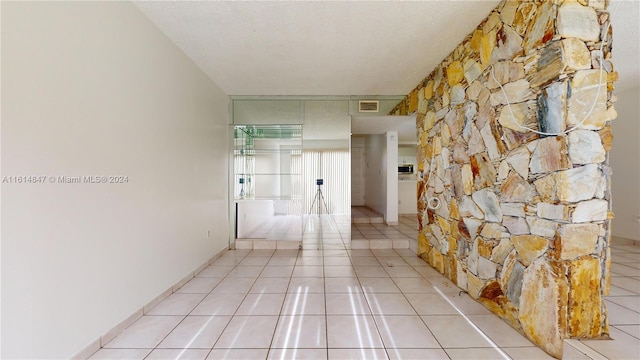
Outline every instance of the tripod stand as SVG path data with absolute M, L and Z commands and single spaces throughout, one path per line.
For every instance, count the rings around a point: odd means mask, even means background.
M 330 214 L 324 197 L 321 188 L 321 186 L 323 183 L 322 179 L 318 179 L 316 182 L 317 186 L 317 191 L 315 196 L 313 200 L 309 211 L 309 215 L 311 215 L 315 204 L 317 201 L 317 214 L 320 215 L 321 213 L 321 204 L 320 200 L 321 200 L 326 212 L 326 214 Z

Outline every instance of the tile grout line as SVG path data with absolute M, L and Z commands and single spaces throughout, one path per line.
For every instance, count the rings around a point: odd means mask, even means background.
M 188 314 L 184 316 L 184 318 L 170 331 L 161 339 L 151 351 L 144 359 L 147 359 L 153 351 L 155 351 L 162 342 L 172 333 L 173 333 L 178 326 L 183 323 L 186 318 L 203 302 L 205 298 L 213 292 L 218 285 L 219 287 L 220 282 L 222 282 L 222 279 L 211 291 L 204 296 L 200 302 L 194 306 Z M 248 255 L 250 253 L 247 253 L 247 255 L 243 256 L 241 260 L 236 264 L 233 267 L 223 278 L 223 280 L 227 278 L 228 274 L 232 272 L 238 265 L 239 267 L 240 262 L 244 260 Z M 230 322 L 233 317 L 234 316 L 231 316 L 228 323 L 227 324 L 221 333 L 222 334 Z M 214 345 L 209 350 L 209 354 L 208 352 L 207 357 L 211 352 L 215 346 L 215 342 Z M 189 348 L 185 348 L 184 347 L 183 352 L 188 349 Z M 182 288 L 182 286 L 186 285 L 186 283 L 179 287 Z M 143 315 L 143 317 L 145 316 L 149 316 L 147 315 Z
M 347 256 L 349 260 L 351 270 L 355 273 L 353 276 L 356 280 L 359 286 L 359 290 L 361 291 L 365 301 L 371 314 L 370 315 L 374 321 L 374 325 L 382 343 L 386 356 L 389 357 L 389 349 L 382 338 L 379 325 L 375 317 L 369 300 L 366 296 L 361 280 L 361 278 L 355 271 L 355 266 L 353 260 L 354 258 L 343 239 L 343 244 L 344 249 L 335 249 L 341 251 L 343 250 L 347 252 Z M 329 315 L 328 313 L 326 271 L 328 266 L 324 260 L 328 257 L 333 257 L 335 256 L 325 254 L 324 246 L 322 245 L 320 258 L 322 259 L 322 265 L 323 297 L 325 302 L 324 307 L 325 330 L 327 358 L 329 358 L 328 327 L 328 319 Z M 294 264 L 294 268 L 288 276 L 288 283 L 284 293 L 284 297 L 283 302 L 280 307 L 280 313 L 276 322 L 276 325 L 272 334 L 271 342 L 267 351 L 267 357 L 272 354 L 271 350 L 277 350 L 270 347 L 274 344 L 276 331 L 281 319 L 284 315 L 282 313 L 284 308 L 286 296 L 289 294 L 288 292 L 291 287 L 294 272 L 302 253 L 300 250 L 296 255 L 296 260 Z M 404 262 L 408 264 L 410 268 L 417 272 L 420 277 L 416 277 L 416 279 L 424 279 L 430 283 L 428 276 L 423 272 L 418 272 L 418 266 L 408 262 L 406 258 L 395 249 L 389 249 L 386 251 L 392 251 L 394 255 L 382 252 L 376 252 L 375 249 L 369 249 L 369 251 L 378 262 L 379 257 L 390 256 L 399 256 Z M 253 283 L 244 295 L 243 299 L 240 302 L 234 313 L 230 318 L 230 320 L 220 334 L 224 333 L 232 319 L 236 316 L 240 307 L 247 297 L 251 292 L 251 288 L 255 285 L 261 274 L 263 274 L 270 261 L 275 257 L 276 250 L 273 250 L 266 264 L 262 266 L 260 273 L 254 277 Z M 396 277 L 390 275 L 382 263 L 379 263 L 380 267 L 386 272 L 389 278 L 396 287 L 398 287 L 400 293 L 409 304 L 413 310 L 421 319 L 423 323 L 431 333 L 433 335 L 430 329 L 419 314 L 413 304 L 408 301 L 407 294 L 402 290 L 398 284 L 398 281 L 404 277 L 394 276 Z M 251 252 L 250 252 L 243 256 L 240 262 L 235 263 L 230 271 L 222 278 L 221 282 L 225 279 L 234 279 L 227 276 L 231 273 L 231 271 L 239 266 L 242 261 L 248 257 Z M 171 334 L 175 329 L 178 326 L 190 315 L 198 305 L 196 305 L 178 324 L 167 334 Z M 579 344 L 602 356 L 602 354 L 593 348 L 586 344 L 581 343 Z M 450 356 L 446 349 L 442 347 L 438 339 L 433 336 L 435 340 L 439 345 L 441 350 L 443 350 L 447 356 Z M 616 297 L 630 297 L 632 298 L 638 296 L 636 293 L 629 295 L 625 295 L 613 296 Z M 635 312 L 637 311 L 616 303 L 613 301 L 611 302 L 625 309 Z M 617 278 L 629 278 L 633 280 L 638 280 L 637 277 L 629 276 L 621 276 Z M 145 356 L 149 357 L 152 352 L 158 348 L 157 345 Z M 208 357 L 215 348 L 215 343 L 207 355 Z M 513 347 L 496 347 L 502 350 Z M 219 284 L 218 284 L 207 294 L 211 294 Z M 167 335 L 157 344 L 160 344 L 169 335 Z M 204 295 L 206 296 L 201 300 L 199 304 L 205 299 L 208 295 Z M 368 348 L 365 350 L 374 350 L 374 348 Z M 379 316 L 393 316 L 383 314 Z M 305 316 L 305 314 L 303 313 L 298 316 Z M 446 296 L 440 295 L 448 301 L 450 301 L 444 297 Z M 183 348 L 184 352 L 189 348 Z M 604 299 L 611 298 L 611 296 L 608 296 Z M 467 320 L 474 324 L 476 324 L 473 321 Z M 259 315 L 248 315 L 251 316 L 261 316 Z M 238 347 L 233 349 L 243 349 Z M 635 337 L 633 335 L 629 334 L 631 337 Z M 424 265 L 428 265 L 426 261 Z M 617 328 L 613 324 L 612 327 Z M 483 334 L 485 332 L 480 329 Z M 185 286 L 188 282 L 182 285 Z M 631 291 L 625 289 L 626 291 L 631 292 Z M 172 315 L 164 315 L 167 316 L 174 316 Z M 431 284 L 435 287 L 437 285 Z M 340 257 L 338 254 L 336 257 Z M 296 316 L 295 314 L 290 316 Z M 355 313 L 353 316 L 357 316 Z M 621 331 L 623 330 L 617 329 L 617 330 Z M 288 350 L 288 348 L 282 350 Z
M 277 319 L 276 324 L 274 328 L 269 347 L 267 351 L 266 358 L 268 358 L 272 351 L 273 342 L 275 338 L 276 332 L 277 330 L 283 315 L 282 313 L 289 293 L 289 289 L 291 285 L 291 282 L 297 261 L 301 254 L 301 250 L 299 250 L 296 256 L 296 260 L 294 263 L 294 267 L 289 276 L 289 280 L 287 286 L 285 290 L 283 299 Z
M 324 269 L 326 265 L 324 253 L 324 249 L 321 253 L 323 265 L 323 290 L 325 310 L 324 314 L 325 324 L 325 341 L 326 355 L 326 359 L 329 360 L 329 330 L 328 332 L 329 324 L 327 306 L 327 288 L 326 279 Z

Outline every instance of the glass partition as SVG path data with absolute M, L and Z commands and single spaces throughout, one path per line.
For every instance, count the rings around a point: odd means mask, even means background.
M 300 241 L 303 249 L 335 248 L 340 249 L 350 248 L 351 201 L 350 194 L 350 118 L 348 100 L 293 100 L 243 99 L 234 101 L 232 105 L 233 117 L 233 187 L 232 217 L 235 222 L 235 238 L 257 240 L 291 240 Z
M 303 197 L 304 211 L 303 248 L 345 249 L 350 247 L 351 214 L 350 179 L 350 127 L 349 105 L 348 101 L 316 100 L 318 101 L 305 101 L 303 141 Z
M 302 211 L 302 189 L 301 185 L 302 161 L 302 125 L 235 125 L 234 130 L 234 198 L 237 204 L 236 237 L 241 238 L 285 240 L 297 240 L 301 238 L 302 228 L 300 224 Z

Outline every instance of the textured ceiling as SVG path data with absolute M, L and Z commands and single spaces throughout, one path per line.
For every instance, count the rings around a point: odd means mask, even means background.
M 621 91 L 640 87 L 640 0 L 625 1 L 615 0 L 610 4 L 609 8 L 612 17 L 613 39 L 613 45 L 612 58 L 615 69 L 620 74 L 620 81 L 615 84 L 616 90 Z
M 217 84 L 229 95 L 403 95 L 408 93 L 474 29 L 500 1 L 487 1 L 234 1 L 142 1 L 134 3 Z M 614 44 L 614 63 L 622 79 L 616 86 L 619 90 L 640 86 L 639 56 L 640 2 L 615 0 L 610 8 L 613 12 Z
M 484 19 L 500 1 L 438 1 L 416 2 L 382 1 L 342 1 L 260 2 L 256 1 L 202 2 L 136 2 L 137 6 L 191 58 L 217 84 L 229 95 L 396 95 L 408 93 Z

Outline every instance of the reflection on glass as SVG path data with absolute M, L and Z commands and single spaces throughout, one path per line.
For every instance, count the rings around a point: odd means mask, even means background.
M 276 240 L 301 240 L 301 202 L 302 196 L 301 179 L 302 125 L 242 125 L 234 127 L 234 192 L 237 202 L 237 238 L 271 239 Z
M 302 240 L 302 249 L 350 249 L 351 198 L 350 193 L 350 129 L 349 100 L 308 100 L 292 102 L 285 100 L 242 100 L 243 106 L 235 107 L 234 120 L 243 120 L 244 125 L 234 125 L 234 163 L 233 195 L 235 202 L 236 238 L 278 240 Z M 271 122 L 277 119 L 296 124 L 286 125 L 247 125 L 247 121 Z
M 343 249 L 350 248 L 351 207 L 350 184 L 351 173 L 350 160 L 350 118 L 348 114 L 348 101 L 306 101 L 303 137 L 303 210 L 305 211 L 303 233 L 303 249 Z M 322 185 L 317 184 L 321 178 Z

